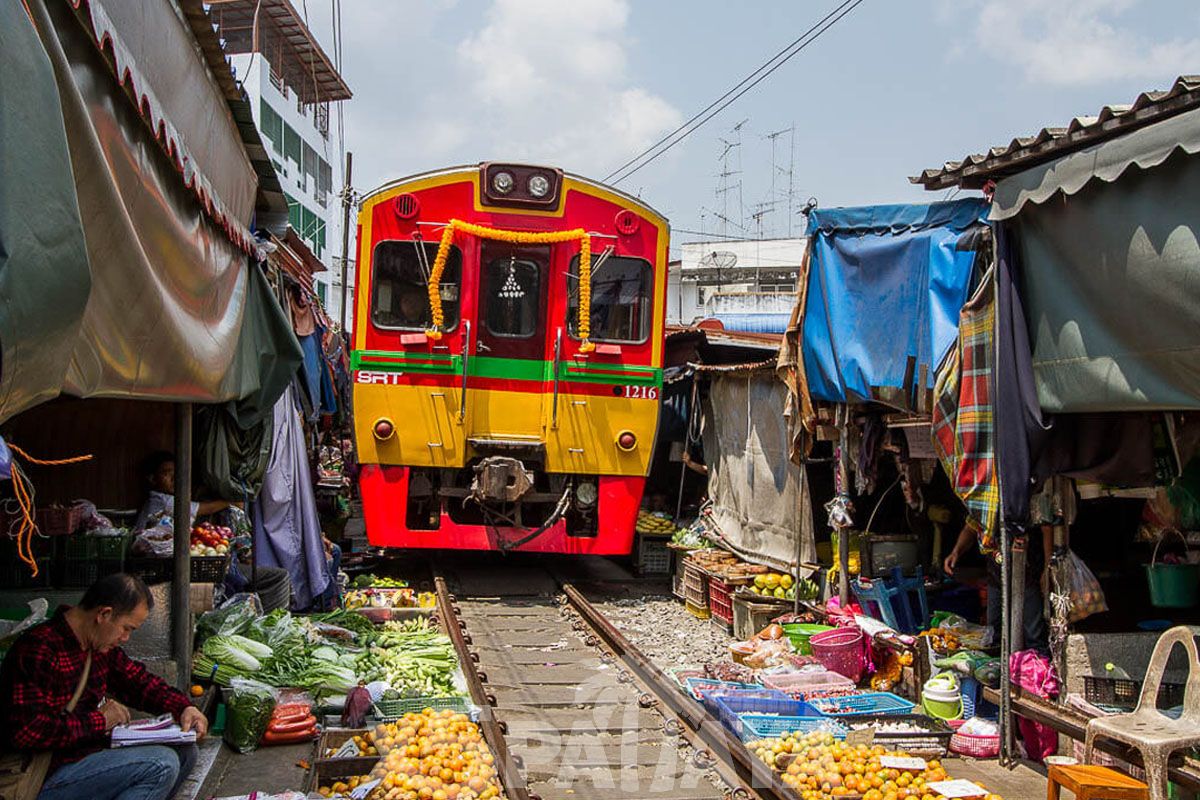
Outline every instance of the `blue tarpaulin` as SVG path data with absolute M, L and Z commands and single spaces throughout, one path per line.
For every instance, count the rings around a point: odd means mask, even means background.
M 986 218 L 989 206 L 984 198 L 920 205 L 889 205 L 814 210 L 809 216 L 808 236 L 811 255 L 803 332 L 803 357 L 811 398 L 834 402 L 861 401 L 879 397 L 875 389 L 906 389 L 906 380 L 916 383 L 924 371 L 924 389 L 932 388 L 935 370 L 955 340 L 960 310 L 970 288 L 975 252 L 959 243 L 965 231 Z

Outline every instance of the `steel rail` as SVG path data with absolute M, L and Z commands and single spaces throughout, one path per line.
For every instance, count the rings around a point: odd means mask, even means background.
M 666 675 L 591 604 L 574 585 L 563 583 L 561 587 L 569 602 L 584 621 L 660 703 L 660 713 L 667 709 L 683 723 L 681 733 L 701 752 L 707 754 L 714 768 L 733 789 L 733 799 L 758 797 L 764 800 L 794 800 L 799 794 L 786 785 L 772 768 L 752 755 L 739 738 L 708 713 L 701 704 L 679 692 Z
M 504 788 L 504 795 L 511 800 L 541 800 L 536 796 L 529 793 L 527 783 L 508 750 L 503 724 L 496 719 L 493 708 L 497 700 L 487 692 L 477 665 L 477 656 L 469 650 L 470 639 L 465 632 L 465 623 L 460 619 L 455 597 L 450 592 L 442 575 L 435 575 L 434 582 L 439 614 L 445 631 L 450 638 L 458 655 L 473 703 L 480 708 L 479 725 L 484 738 L 492 751 L 500 780 Z

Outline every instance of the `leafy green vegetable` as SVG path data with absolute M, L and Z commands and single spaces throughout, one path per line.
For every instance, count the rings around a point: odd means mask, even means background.
M 232 644 L 260 661 L 269 658 L 273 653 L 271 647 L 243 636 L 234 634 L 227 637 Z
M 261 662 L 243 649 L 229 636 L 213 636 L 206 641 L 202 647 L 203 654 L 219 664 L 223 663 L 248 672 L 257 672 L 261 667 Z
M 334 648 L 327 646 L 322 646 L 313 650 L 310 655 L 313 659 L 328 662 L 338 662 L 339 658 L 339 654 Z
M 247 753 L 256 749 L 268 726 L 276 704 L 274 695 L 267 686 L 247 681 L 237 681 L 227 704 L 228 719 L 224 735 L 225 741 L 239 753 Z

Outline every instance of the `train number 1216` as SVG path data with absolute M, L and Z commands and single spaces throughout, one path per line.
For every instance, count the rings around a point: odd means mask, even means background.
M 659 389 L 655 386 L 636 386 L 628 385 L 624 387 L 624 398 L 657 400 L 659 396 Z

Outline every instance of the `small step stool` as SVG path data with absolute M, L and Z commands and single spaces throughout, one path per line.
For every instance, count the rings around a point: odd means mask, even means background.
M 1051 765 L 1048 769 L 1047 800 L 1059 800 L 1061 787 L 1073 793 L 1078 800 L 1149 800 L 1149 790 L 1146 784 L 1110 768 L 1096 765 L 1081 765 L 1065 766 Z
M 878 605 L 882 619 L 888 626 L 902 633 L 915 634 L 925 626 L 929 619 L 929 609 L 924 584 L 923 570 L 918 566 L 913 577 L 904 577 L 899 567 L 892 567 L 890 576 L 873 579 L 869 585 L 865 585 L 862 578 L 852 581 L 851 585 L 859 603 L 865 607 L 867 602 L 873 602 Z M 912 607 L 910 593 L 917 593 L 920 618 L 916 616 L 917 610 Z

